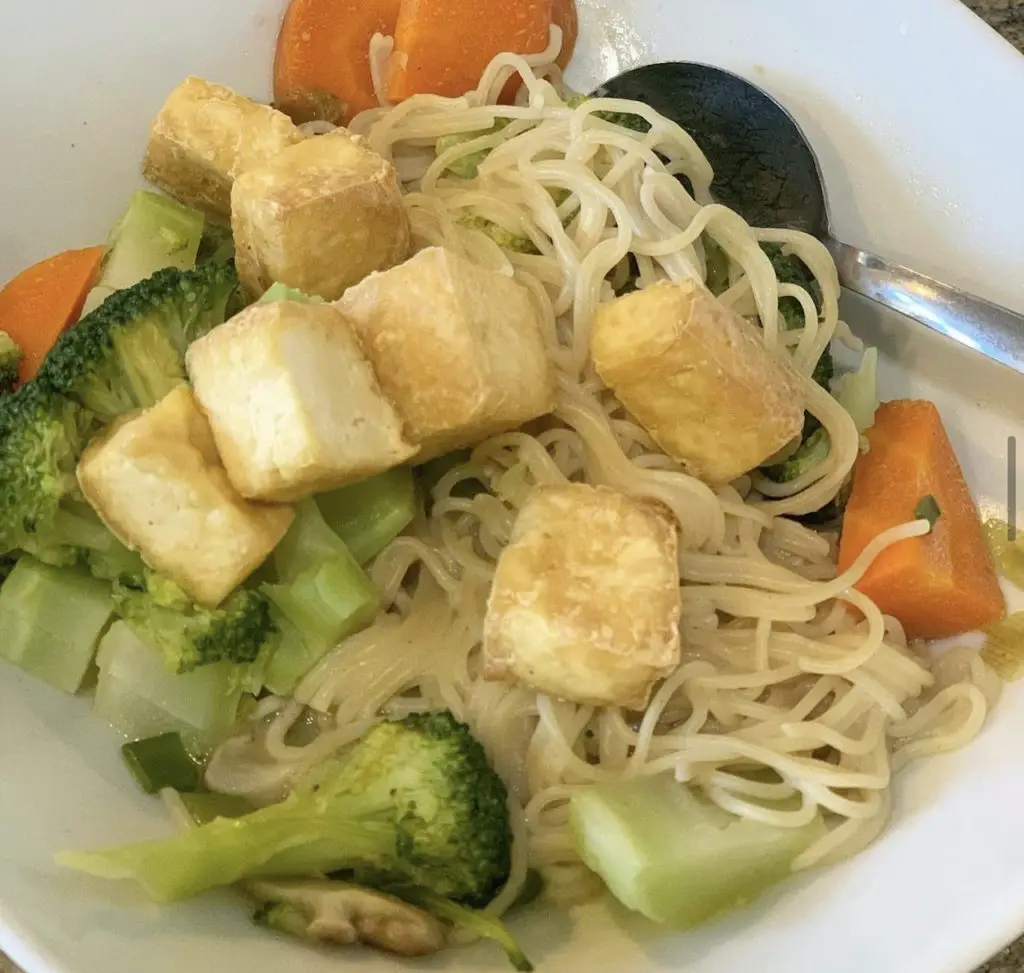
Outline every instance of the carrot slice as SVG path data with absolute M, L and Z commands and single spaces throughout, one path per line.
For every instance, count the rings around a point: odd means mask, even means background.
M 554 0 L 552 14 L 552 23 L 562 29 L 562 46 L 556 61 L 563 69 L 567 67 L 573 55 L 578 35 L 578 16 L 575 0 Z
M 62 331 L 78 319 L 87 294 L 96 278 L 105 250 L 102 245 L 78 250 L 68 250 L 46 259 L 24 270 L 7 283 L 0 291 L 0 328 L 7 332 L 23 351 L 19 374 L 21 383 L 34 377 L 46 355 Z
M 537 53 L 546 49 L 553 12 L 553 0 L 402 0 L 395 30 L 395 46 L 388 86 L 388 96 L 393 101 L 400 101 L 418 93 L 459 96 L 474 88 L 487 64 L 500 52 Z
M 876 412 L 874 425 L 866 432 L 871 448 L 856 461 L 852 491 L 845 513 L 839 553 L 839 569 L 846 570 L 873 539 L 891 527 L 916 519 L 915 511 L 939 510 L 930 535 L 900 541 L 879 555 L 855 587 L 873 600 L 883 612 L 899 619 L 910 637 L 935 638 L 957 635 L 989 624 L 1005 615 L 1005 603 L 975 505 L 935 404 L 918 400 L 898 400 L 885 403 Z
M 393 35 L 398 17 L 400 0 L 292 0 L 288 7 L 278 36 L 274 67 L 274 105 L 299 123 L 315 120 L 325 120 L 338 124 L 344 124 L 361 111 L 376 107 L 369 61 L 369 46 L 373 34 Z

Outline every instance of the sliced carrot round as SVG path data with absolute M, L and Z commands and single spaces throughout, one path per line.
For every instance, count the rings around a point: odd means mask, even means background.
M 18 378 L 23 382 L 35 377 L 43 360 L 61 332 L 78 319 L 87 294 L 95 279 L 105 251 L 103 245 L 90 248 L 64 251 L 23 270 L 0 290 L 0 329 L 6 331 L 23 352 Z
M 361 111 L 376 107 L 369 60 L 369 46 L 373 34 L 394 35 L 401 0 L 292 0 L 287 10 L 278 36 L 274 67 L 274 105 L 299 123 L 320 119 L 343 125 Z

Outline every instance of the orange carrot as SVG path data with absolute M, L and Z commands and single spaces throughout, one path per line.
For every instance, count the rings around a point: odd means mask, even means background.
M 68 250 L 40 262 L 22 271 L 0 290 L 0 329 L 6 331 L 23 352 L 19 373 L 21 383 L 34 377 L 47 353 L 62 331 L 77 320 L 87 295 L 95 279 L 105 250 L 102 245 L 78 250 Z
M 458 97 L 475 87 L 484 69 L 494 56 L 503 52 L 538 53 L 547 47 L 553 12 L 553 0 L 402 0 L 395 30 L 395 46 L 388 86 L 388 96 L 393 101 L 400 101 L 416 93 L 429 93 Z M 506 96 L 514 92 L 514 86 L 508 86 Z
M 915 510 L 938 506 L 938 518 L 928 536 L 901 540 L 879 555 L 856 586 L 884 611 L 900 620 L 909 637 L 936 638 L 962 634 L 1002 618 L 1006 607 L 977 511 L 936 407 L 930 401 L 900 400 L 885 403 L 877 411 L 873 427 L 866 432 L 871 448 L 856 461 L 852 491 L 845 513 L 839 553 L 839 569 L 845 571 L 872 540 L 887 529 L 916 519 Z
M 562 46 L 556 61 L 563 69 L 567 67 L 574 52 L 578 34 L 578 16 L 576 6 L 576 0 L 554 0 L 552 15 L 552 23 L 562 29 Z
M 321 119 L 342 125 L 361 111 L 376 107 L 369 62 L 369 46 L 373 34 L 393 35 L 398 17 L 400 0 L 292 0 L 287 10 L 278 36 L 274 67 L 274 104 L 298 123 Z

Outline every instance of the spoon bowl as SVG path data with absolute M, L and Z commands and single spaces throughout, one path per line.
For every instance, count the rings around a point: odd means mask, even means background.
M 663 62 L 634 68 L 609 80 L 594 91 L 595 96 L 627 99 L 645 103 L 689 132 L 708 159 L 715 173 L 711 189 L 716 199 L 740 214 L 753 226 L 798 229 L 819 238 L 834 256 L 841 285 L 912 319 L 1009 368 L 1024 374 L 1024 316 L 868 252 L 840 242 L 832 234 L 823 175 L 810 143 L 787 109 L 754 83 L 721 68 L 693 62 Z

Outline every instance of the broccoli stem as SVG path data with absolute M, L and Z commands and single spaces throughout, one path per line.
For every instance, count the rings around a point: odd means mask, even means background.
M 57 568 L 42 563 L 29 556 L 22 556 L 0 590 L 0 656 L 67 693 L 76 693 L 81 686 L 94 658 L 100 637 L 110 618 L 113 608 L 109 586 L 77 568 Z
M 365 480 L 319 496 L 316 502 L 327 525 L 338 534 L 359 564 L 363 565 L 369 562 L 411 523 L 416 513 L 416 499 L 415 480 L 412 471 L 406 468 L 397 468 Z
M 69 852 L 57 856 L 58 863 L 109 879 L 137 879 L 156 901 L 185 899 L 216 887 L 230 885 L 244 878 L 278 876 L 315 876 L 397 858 L 394 806 L 364 797 L 343 795 L 319 797 L 315 791 L 289 796 L 286 800 L 238 818 L 218 817 L 208 823 L 162 840 L 143 842 L 97 852 Z

